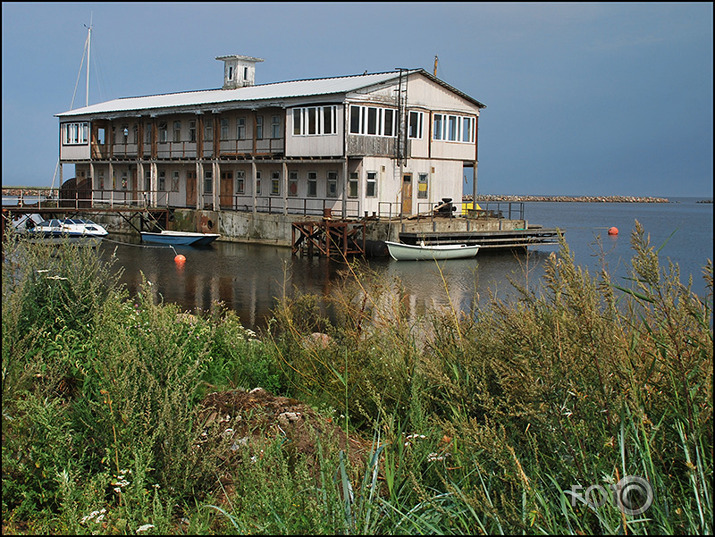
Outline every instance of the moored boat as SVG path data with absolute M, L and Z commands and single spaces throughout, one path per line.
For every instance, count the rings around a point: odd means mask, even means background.
M 26 236 L 31 240 L 36 240 L 46 243 L 67 241 L 84 243 L 97 246 L 108 233 L 104 227 L 90 220 L 77 218 L 68 218 L 66 219 L 55 219 L 45 220 L 29 228 L 25 232 Z
M 177 231 L 169 231 L 165 230 L 160 232 L 141 232 L 141 237 L 143 242 L 157 244 L 170 245 L 174 246 L 178 245 L 185 246 L 203 246 L 209 244 L 218 238 L 221 234 L 193 232 Z
M 456 244 L 440 245 L 408 245 L 408 244 L 384 241 L 392 258 L 396 260 L 438 260 L 449 259 L 470 258 L 476 256 L 480 246 L 478 245 Z

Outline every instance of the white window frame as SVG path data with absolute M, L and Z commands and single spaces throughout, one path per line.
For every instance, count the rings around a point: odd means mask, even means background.
M 392 108 L 361 105 L 350 105 L 350 117 L 348 123 L 351 135 L 375 136 L 393 138 L 397 137 L 397 109 Z M 386 134 L 386 111 L 392 111 L 392 121 L 390 122 L 391 134 Z M 354 114 L 358 114 L 357 127 L 357 133 L 353 129 L 353 124 Z M 374 117 L 374 121 L 371 121 L 371 117 Z
M 408 120 L 408 138 L 413 139 L 422 139 L 423 133 L 424 112 L 420 111 L 409 111 Z M 413 116 L 415 120 L 413 124 Z
M 236 183 L 236 194 L 245 194 L 245 171 L 241 170 L 237 170 L 235 175 Z
M 62 137 L 62 141 L 63 145 L 87 145 L 89 138 L 88 134 L 89 130 L 89 122 L 73 122 L 71 123 L 64 123 L 62 129 L 63 136 Z
M 310 107 L 294 108 L 292 112 L 293 116 L 293 136 L 330 136 L 337 135 L 337 105 L 322 105 Z M 325 124 L 329 121 L 329 125 Z
M 475 134 L 476 118 L 472 116 L 466 116 L 454 114 L 436 113 L 433 117 L 433 135 L 432 139 L 436 141 L 443 141 L 472 144 L 475 143 Z

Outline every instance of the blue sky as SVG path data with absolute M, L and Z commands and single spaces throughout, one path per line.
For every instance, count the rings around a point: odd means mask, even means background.
M 439 57 L 437 77 L 487 105 L 480 117 L 478 187 L 479 194 L 713 196 L 713 3 L 432 3 L 2 3 L 2 185 L 50 186 L 58 157 L 58 120 L 53 115 L 70 109 L 89 23 L 92 16 L 90 104 L 115 98 L 221 87 L 223 65 L 215 56 L 240 53 L 266 59 L 257 66 L 256 83 L 389 71 L 399 67 L 433 69 L 435 54 Z M 80 74 L 74 107 L 85 104 L 85 73 Z

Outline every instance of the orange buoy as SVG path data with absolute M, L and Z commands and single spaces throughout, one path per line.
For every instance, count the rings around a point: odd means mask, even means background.
M 619 232 L 617 228 L 616 227 L 612 227 L 608 229 L 608 234 L 611 235 L 618 235 Z
M 186 260 L 185 256 L 181 254 L 177 254 L 174 259 L 177 264 L 183 264 Z

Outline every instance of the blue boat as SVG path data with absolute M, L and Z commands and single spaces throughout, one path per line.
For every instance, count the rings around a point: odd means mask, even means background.
M 169 231 L 165 230 L 160 232 L 141 232 L 141 237 L 143 242 L 157 244 L 177 246 L 177 245 L 186 246 L 202 246 L 207 245 L 220 237 L 220 234 L 210 233 L 189 232 L 179 231 Z

